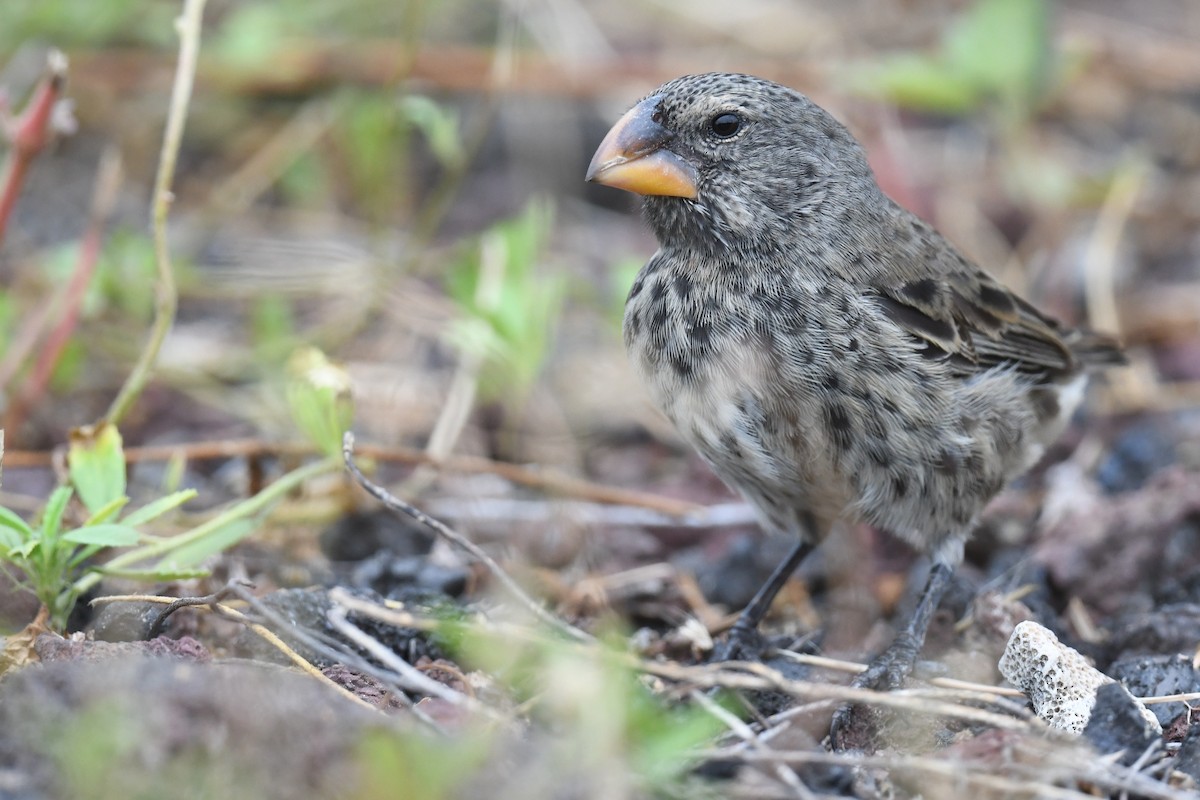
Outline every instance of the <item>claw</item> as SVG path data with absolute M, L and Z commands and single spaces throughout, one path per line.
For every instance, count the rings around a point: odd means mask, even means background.
M 909 636 L 902 633 L 878 656 L 868 665 L 867 669 L 855 677 L 851 684 L 854 688 L 893 691 L 902 688 L 906 679 L 912 672 L 920 646 Z M 834 751 L 853 749 L 849 740 L 849 735 L 856 705 L 848 704 L 841 707 L 834 713 L 830 727 L 830 742 Z

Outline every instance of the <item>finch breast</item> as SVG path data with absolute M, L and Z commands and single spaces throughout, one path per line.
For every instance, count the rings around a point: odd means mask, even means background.
M 861 519 L 886 529 L 925 551 L 961 541 L 981 508 L 1008 478 L 1025 468 L 1040 455 L 1038 404 L 1029 379 L 1008 368 L 985 371 L 968 382 L 949 373 L 945 364 L 922 357 L 917 348 L 858 288 L 833 278 L 818 280 L 783 263 L 772 269 L 731 271 L 698 255 L 663 249 L 642 269 L 629 294 L 623 329 L 631 360 L 655 402 L 722 479 L 745 496 L 769 531 L 803 532 L 802 513 L 812 512 L 823 531 L 838 518 Z M 1048 420 L 1045 438 L 1058 434 Z

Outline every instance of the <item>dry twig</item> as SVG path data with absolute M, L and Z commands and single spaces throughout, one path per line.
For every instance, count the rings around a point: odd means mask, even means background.
M 405 447 L 364 444 L 355 447 L 364 456 L 375 460 L 411 464 L 433 464 L 444 471 L 492 474 L 511 482 L 551 493 L 608 504 L 643 508 L 672 518 L 711 517 L 714 509 L 645 492 L 603 485 L 565 475 L 555 471 L 528 467 L 475 456 L 452 455 L 438 462 L 420 450 Z M 311 444 L 271 442 L 259 439 L 234 439 L 230 440 L 125 448 L 126 463 L 166 461 L 180 457 L 190 460 L 202 460 L 240 457 L 253 458 L 314 455 L 319 452 Z M 8 466 L 18 468 L 51 466 L 55 455 L 49 451 L 18 451 L 8 452 Z M 728 519 L 723 519 L 708 524 L 728 524 Z M 645 520 L 637 520 L 628 524 L 645 524 Z
M 95 598 L 91 602 L 92 606 L 121 602 L 152 603 L 166 605 L 169 611 L 185 606 L 205 607 L 212 612 L 242 624 L 276 648 L 304 672 L 356 704 L 375 712 L 380 710 L 331 680 L 306 659 L 301 656 L 268 628 L 251 620 L 239 611 L 225 604 L 218 602 L 216 598 L 237 591 L 231 587 L 223 591 L 201 598 L 178 598 L 150 595 L 112 595 Z
M 368 480 L 359 469 L 353 459 L 354 437 L 348 431 L 343 438 L 343 459 L 347 469 L 363 489 L 383 503 L 390 510 L 405 514 L 431 530 L 450 544 L 466 552 L 484 565 L 510 594 L 539 620 L 558 632 L 577 642 L 594 642 L 590 635 L 560 619 L 546 610 L 530 596 L 501 568 L 499 564 L 476 545 L 452 529 Z

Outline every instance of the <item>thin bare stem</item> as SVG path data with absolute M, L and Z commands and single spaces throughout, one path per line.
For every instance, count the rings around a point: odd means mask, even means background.
M 183 13 L 176 22 L 180 38 L 180 52 L 159 162 L 152 203 L 152 221 L 156 266 L 158 273 L 155 322 L 149 339 L 138 360 L 108 411 L 104 421 L 117 425 L 142 392 L 156 363 L 162 345 L 174 322 L 178 300 L 178 295 L 168 247 L 166 223 L 173 196 L 171 190 L 195 75 L 205 0 L 186 0 Z
M 353 460 L 354 436 L 347 431 L 343 440 L 343 459 L 347 469 L 363 489 L 383 503 L 389 510 L 402 513 L 414 519 L 454 546 L 466 552 L 484 565 L 510 594 L 539 620 L 570 639 L 580 642 L 594 641 L 590 635 L 560 619 L 548 611 L 537 601 L 526 593 L 486 552 L 454 530 L 368 480 L 359 469 Z
M 566 475 L 554 470 L 508 463 L 471 455 L 451 455 L 435 463 L 425 451 L 405 447 L 364 444 L 357 448 L 363 456 L 379 461 L 413 464 L 432 464 L 445 472 L 493 474 L 508 481 L 558 495 L 585 499 L 605 504 L 644 508 L 685 522 L 693 520 L 700 526 L 736 524 L 742 520 L 713 514 L 722 507 L 709 507 L 636 490 L 599 484 Z M 316 447 L 307 443 L 274 442 L 258 439 L 234 439 L 230 440 L 126 448 L 124 452 L 127 463 L 165 461 L 181 457 L 190 460 L 222 459 L 240 457 L 303 456 L 317 454 Z M 8 466 L 25 468 L 53 465 L 54 452 L 13 450 L 9 454 Z M 649 524 L 645 519 L 629 524 Z

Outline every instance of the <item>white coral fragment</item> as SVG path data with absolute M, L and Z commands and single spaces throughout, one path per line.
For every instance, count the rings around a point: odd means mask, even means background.
M 1050 630 L 1033 621 L 1023 621 L 1015 627 L 998 665 L 1003 677 L 1030 697 L 1035 713 L 1052 727 L 1078 734 L 1087 726 L 1099 686 L 1115 681 L 1090 665 L 1080 653 L 1062 644 Z M 1154 717 L 1142 706 L 1143 716 Z

